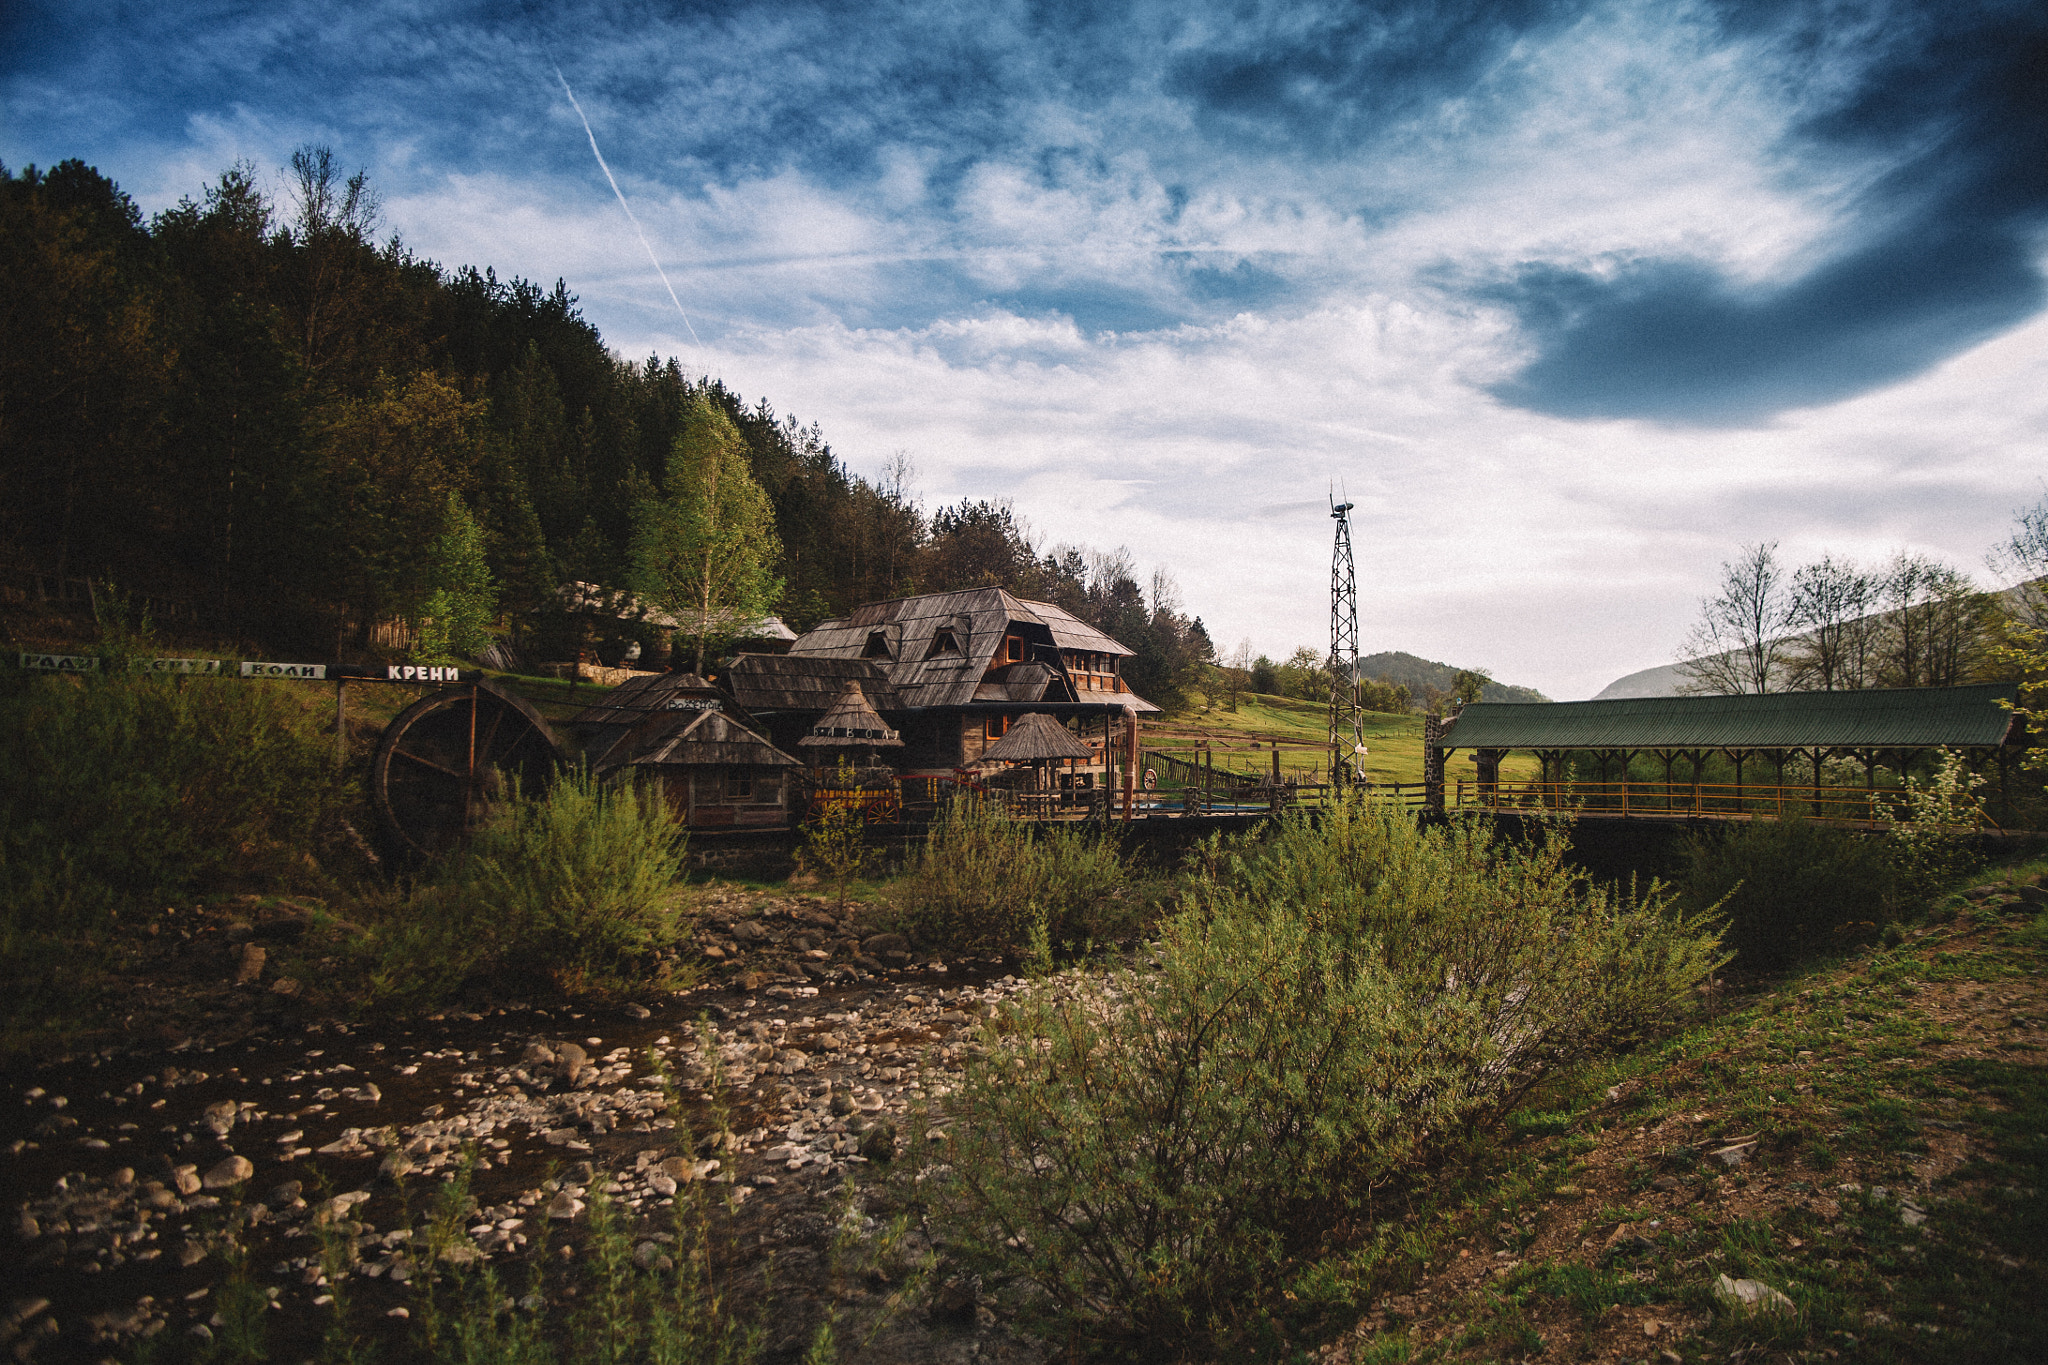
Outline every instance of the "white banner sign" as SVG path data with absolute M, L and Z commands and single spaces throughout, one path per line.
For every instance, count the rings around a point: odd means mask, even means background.
M 100 659 L 96 656 L 84 656 L 22 652 L 21 657 L 21 666 L 26 669 L 78 673 L 99 671 Z
M 288 663 L 241 661 L 240 676 L 245 677 L 322 680 L 326 677 L 326 665 L 309 663 Z
M 402 682 L 458 682 L 460 670 L 456 667 L 439 666 L 389 665 L 386 672 L 386 680 Z
M 156 659 L 131 659 L 129 663 L 130 670 L 160 673 L 193 674 L 213 675 L 220 671 L 221 662 L 213 659 L 160 658 Z

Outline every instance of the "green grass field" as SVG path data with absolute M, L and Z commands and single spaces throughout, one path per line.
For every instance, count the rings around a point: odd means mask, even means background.
M 1198 741 L 1207 739 L 1217 766 L 1237 771 L 1270 771 L 1270 750 L 1276 742 L 1281 748 L 1283 774 L 1326 773 L 1327 706 L 1323 703 L 1263 694 L 1244 694 L 1235 713 L 1220 705 L 1147 720 L 1141 741 L 1147 749 L 1176 754 L 1196 752 Z M 1421 783 L 1423 716 L 1365 712 L 1363 724 L 1367 773 L 1373 781 Z M 1503 776 L 1524 779 L 1536 778 L 1538 765 L 1533 756 L 1517 754 L 1503 762 Z M 1448 778 L 1472 775 L 1456 755 Z

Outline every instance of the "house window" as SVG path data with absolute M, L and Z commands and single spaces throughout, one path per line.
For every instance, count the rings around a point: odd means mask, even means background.
M 862 654 L 862 658 L 873 659 L 879 658 L 886 659 L 893 659 L 886 632 L 882 630 L 876 630 L 869 633 Z
M 1020 637 L 1010 636 L 1007 640 L 1007 659 L 1014 662 L 1023 659 L 1023 642 Z
M 962 652 L 954 632 L 950 627 L 941 627 L 935 633 L 926 653 L 926 659 L 943 656 L 959 656 Z
M 995 739 L 1000 738 L 1006 734 L 1009 727 L 1009 716 L 991 716 L 986 719 L 985 726 L 985 734 L 988 739 Z
M 752 797 L 754 788 L 754 777 L 750 770 L 743 768 L 731 768 L 726 770 L 724 785 L 726 800 L 731 801 L 746 801 Z

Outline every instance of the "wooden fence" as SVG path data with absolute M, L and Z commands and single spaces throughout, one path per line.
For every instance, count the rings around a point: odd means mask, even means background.
M 1453 808 L 1511 811 L 1570 811 L 1581 817 L 1649 819 L 1668 818 L 1759 819 L 1807 818 L 1862 828 L 1884 828 L 1896 822 L 1906 811 L 1903 791 L 1899 788 L 1830 786 L 1809 784 L 1728 784 L 1645 781 L 1585 782 L 1505 781 L 1485 785 L 1472 779 L 1457 779 L 1451 802 Z M 1978 809 L 1962 825 L 1973 830 L 1998 829 L 1996 823 Z

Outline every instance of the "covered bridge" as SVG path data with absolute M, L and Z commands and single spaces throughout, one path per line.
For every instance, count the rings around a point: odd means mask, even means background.
M 1788 795 L 1808 813 L 1832 818 L 1873 819 L 1880 767 L 1902 777 L 1913 762 L 1935 750 L 1959 750 L 1976 770 L 1995 764 L 2002 778 L 2012 751 L 2029 741 L 2012 708 L 2014 685 L 1999 683 L 1960 687 L 1613 699 L 1570 703 L 1476 703 L 1426 730 L 1425 774 L 1432 804 L 1441 808 L 1448 793 L 1457 804 L 1578 805 L 1588 814 L 1728 814 L 1785 812 Z M 1504 788 L 1499 779 L 1500 758 L 1513 749 L 1533 753 L 1542 764 L 1539 782 Z M 1863 769 L 1861 786 L 1828 785 L 1823 774 L 1830 759 L 1850 759 Z M 1661 784 L 1629 779 L 1629 765 L 1641 753 L 1662 762 Z M 1447 761 L 1458 750 L 1468 751 L 1477 769 L 1469 780 L 1447 779 Z M 1727 760 L 1734 782 L 1704 783 L 1707 761 L 1716 755 Z M 1784 783 L 1788 761 L 1807 778 L 1795 789 Z

